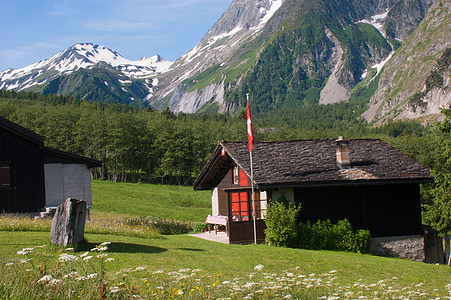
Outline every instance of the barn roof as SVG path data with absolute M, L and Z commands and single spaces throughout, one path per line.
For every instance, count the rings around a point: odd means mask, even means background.
M 304 186 L 365 184 L 398 183 L 423 183 L 432 181 L 433 177 L 427 168 L 387 143 L 379 139 L 353 139 L 349 141 L 351 169 L 340 169 L 336 163 L 336 152 L 337 144 L 335 139 L 319 139 L 317 140 L 301 140 L 274 142 L 259 142 L 254 144 L 253 153 L 253 163 L 254 183 L 256 187 L 262 189 L 266 188 Z M 194 189 L 198 190 L 214 188 L 222 179 L 235 162 L 250 178 L 250 160 L 247 142 L 219 142 L 214 153 L 194 182 Z M 222 149 L 225 150 L 226 155 L 221 155 Z
M 102 162 L 96 160 L 66 152 L 46 147 L 44 147 L 43 151 L 44 163 L 51 163 L 74 164 L 84 164 L 91 168 L 100 167 L 102 166 Z
M 86 164 L 90 168 L 96 167 L 100 167 L 102 164 L 102 162 L 70 153 L 50 148 L 44 146 L 44 137 L 38 134 L 6 119 L 0 116 L 0 128 L 1 128 L 13 134 L 31 142 L 39 146 L 40 150 L 43 153 L 44 163 L 60 163 L 69 164 L 67 163 Z
M 25 128 L 2 117 L 0 117 L 0 128 L 1 128 L 13 134 L 40 146 L 44 146 L 44 138 L 40 135 L 36 134 L 36 133 Z

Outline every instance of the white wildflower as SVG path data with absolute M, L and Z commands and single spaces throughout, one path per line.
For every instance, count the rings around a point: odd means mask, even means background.
M 264 267 L 264 265 L 260 264 L 259 264 L 253 268 L 255 269 L 253 270 L 261 271 Z
M 86 252 L 80 255 L 81 258 L 86 257 L 89 253 L 89 251 Z
M 60 263 L 62 261 L 71 261 L 78 260 L 78 257 L 74 255 L 68 254 L 64 254 L 66 253 L 59 255 L 59 259 Z
M 61 281 L 61 279 L 52 278 L 54 279 L 50 280 L 49 285 L 56 285 L 60 283 Z
M 6 263 L 5 266 L 11 266 L 15 264 L 11 262 L 10 263 Z
M 184 292 L 180 290 L 177 294 L 178 295 L 183 295 L 184 293 Z
M 120 291 L 121 289 L 118 287 L 110 287 L 110 292 L 112 293 L 116 293 Z
M 109 262 L 114 261 L 114 258 L 107 258 L 106 257 L 105 262 Z
M 78 276 L 80 277 L 76 277 L 75 280 L 80 281 L 85 280 L 88 278 L 84 276 Z
M 185 269 L 181 269 L 177 272 L 183 273 L 184 272 L 188 272 L 192 270 L 188 268 Z
M 87 279 L 91 279 L 96 277 L 99 275 L 97 273 L 93 273 L 88 275 L 87 274 Z
M 229 284 L 231 282 L 229 281 L 223 281 L 222 284 Z
M 289 294 L 285 296 L 284 299 L 289 299 L 293 298 L 293 296 Z
M 147 269 L 145 268 L 147 267 L 143 267 L 139 266 L 141 267 L 135 267 L 137 268 L 133 271 L 139 271 Z
M 154 271 L 153 274 L 160 274 L 164 272 L 163 270 L 156 270 L 158 271 Z
M 46 275 L 44 276 L 38 280 L 38 283 L 44 283 L 48 282 L 54 278 L 50 275 Z
M 105 246 L 111 244 L 111 242 L 104 242 L 99 245 L 100 246 Z
M 242 286 L 245 288 L 250 288 L 256 284 L 255 282 L 249 282 L 244 285 Z
M 69 251 L 67 252 L 74 251 L 74 248 L 68 248 L 64 249 L 64 251 Z
M 94 257 L 92 256 L 87 256 L 83 258 L 84 261 L 88 261 Z
M 100 258 L 104 258 L 107 257 L 107 254 L 100 254 L 96 256 L 96 257 L 100 259 Z
M 63 279 L 70 278 L 77 276 L 79 273 L 77 272 L 72 272 L 63 276 Z

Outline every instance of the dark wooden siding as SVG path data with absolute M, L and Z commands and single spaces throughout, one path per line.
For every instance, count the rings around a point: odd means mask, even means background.
M 45 206 L 44 171 L 42 154 L 40 150 L 41 145 L 32 142 L 0 128 L 0 162 L 6 162 L 10 163 L 10 189 L 4 190 L 0 190 L 0 210 L 7 212 L 37 212 Z
M 419 194 L 419 188 L 417 184 L 410 184 L 398 185 L 395 184 L 391 185 L 362 186 L 346 187 L 308 188 L 301 188 L 295 189 L 295 203 L 301 203 L 302 208 L 299 217 L 300 221 L 309 221 L 314 222 L 318 220 L 324 220 L 329 219 L 334 222 L 347 218 L 355 228 L 362 229 L 368 229 L 373 237 L 397 236 L 418 234 L 422 234 L 421 223 L 421 210 Z

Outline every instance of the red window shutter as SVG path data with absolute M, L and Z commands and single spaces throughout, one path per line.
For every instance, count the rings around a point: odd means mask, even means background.
M 240 186 L 248 186 L 248 179 L 245 173 L 240 168 Z

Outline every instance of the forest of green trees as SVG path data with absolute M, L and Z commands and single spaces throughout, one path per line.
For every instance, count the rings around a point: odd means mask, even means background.
M 46 146 L 103 161 L 103 167 L 93 170 L 93 178 L 119 181 L 190 185 L 210 156 L 220 140 L 229 141 L 243 141 L 247 139 L 245 109 L 235 116 L 219 114 L 174 114 L 167 109 L 161 112 L 150 109 L 144 110 L 116 104 L 109 104 L 79 100 L 73 97 L 50 95 L 45 96 L 29 92 L 13 92 L 0 90 L 0 116 L 42 135 L 45 139 Z M 332 105 L 322 106 L 313 104 L 305 107 L 253 114 L 253 126 L 257 141 L 265 141 L 326 138 L 336 138 L 341 135 L 347 138 L 381 138 L 430 168 L 436 178 L 436 183 L 422 187 L 424 216 L 431 223 L 451 233 L 451 173 L 451 110 L 442 111 L 448 116 L 443 122 L 425 127 L 415 122 L 392 122 L 376 128 L 358 119 L 359 110 L 349 104 L 341 103 Z

